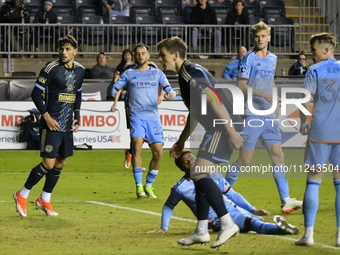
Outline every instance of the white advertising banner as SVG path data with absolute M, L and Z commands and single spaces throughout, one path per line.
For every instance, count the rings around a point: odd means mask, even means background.
M 114 113 L 110 111 L 112 102 L 104 101 L 83 101 L 81 108 L 81 126 L 78 132 L 74 134 L 74 144 L 77 145 L 85 143 L 92 145 L 93 149 L 121 149 L 128 148 L 130 143 L 129 131 L 126 127 L 126 120 L 124 106 L 123 102 L 118 102 L 117 109 Z M 21 102 L 10 102 L 2 101 L 0 105 L 0 149 L 24 149 L 27 144 L 18 142 L 19 127 L 25 116 L 29 115 L 28 110 L 35 107 L 33 103 L 29 101 Z M 185 125 L 188 112 L 183 102 L 181 101 L 172 102 L 164 101 L 159 106 L 160 117 L 164 133 L 164 148 L 171 148 L 174 143 L 178 140 L 179 136 Z M 280 117 L 280 125 L 282 137 L 282 147 L 294 147 L 301 148 L 305 146 L 307 136 L 303 136 L 298 132 L 299 126 L 299 117 L 298 108 L 287 108 L 289 114 L 284 118 Z M 203 133 L 199 132 L 190 137 L 185 145 L 186 149 L 190 147 L 189 141 L 191 142 L 191 146 L 197 148 L 197 145 L 201 142 Z M 148 148 L 147 144 L 144 144 L 144 148 Z

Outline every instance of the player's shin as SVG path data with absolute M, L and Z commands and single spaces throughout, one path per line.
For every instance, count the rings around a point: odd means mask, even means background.
M 305 231 L 305 235 L 306 237 L 313 236 L 313 227 L 315 222 L 315 218 L 318 207 L 319 189 L 321 182 L 316 180 L 311 179 L 307 179 L 307 183 L 303 204 L 304 224 L 306 229 Z

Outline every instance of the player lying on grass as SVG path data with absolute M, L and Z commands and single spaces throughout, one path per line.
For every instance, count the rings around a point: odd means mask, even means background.
M 263 210 L 254 207 L 241 195 L 233 190 L 224 178 L 215 178 L 219 174 L 214 174 L 214 180 L 217 184 L 223 194 L 224 202 L 233 220 L 238 226 L 241 232 L 255 231 L 256 233 L 263 234 L 274 234 L 279 235 L 290 234 L 294 235 L 299 233 L 298 228 L 290 224 L 288 224 L 284 218 L 278 215 L 274 216 L 274 223 L 268 223 L 264 222 L 261 216 L 267 216 L 270 214 Z M 175 160 L 176 165 L 186 174 L 171 188 L 171 193 L 163 207 L 161 228 L 156 230 L 149 231 L 148 233 L 165 233 L 168 229 L 171 216 L 176 205 L 182 200 L 191 209 L 196 217 L 195 187 L 192 180 L 188 178 L 190 170 L 190 165 L 193 166 L 196 160 L 193 154 L 188 150 L 183 150 L 179 158 Z M 214 211 L 210 206 L 209 215 L 209 228 L 210 228 L 217 232 L 220 230 L 220 226 L 218 218 Z

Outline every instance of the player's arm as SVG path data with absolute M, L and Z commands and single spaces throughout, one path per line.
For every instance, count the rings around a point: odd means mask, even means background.
M 127 77 L 125 75 L 125 71 L 122 76 L 120 76 L 120 72 L 118 70 L 114 75 L 113 79 L 111 83 L 112 84 L 113 84 L 112 88 L 112 92 L 111 93 L 112 97 L 115 97 L 115 94 L 122 89 L 127 85 Z
M 174 90 L 172 88 L 169 81 L 168 80 L 165 75 L 162 71 L 160 71 L 159 84 L 159 86 L 161 86 L 163 90 L 167 93 L 168 97 L 169 100 L 173 100 L 175 98 L 176 94 Z
M 79 128 L 80 124 L 80 110 L 82 95 L 82 88 L 79 88 L 76 95 L 76 99 L 74 105 L 74 119 L 72 125 L 71 131 L 73 132 L 77 132 Z
M 115 99 L 113 105 L 111 107 L 111 112 L 115 112 L 117 104 L 117 103 L 122 92 L 122 90 L 120 90 L 115 94 L 114 99 Z
M 226 79 L 233 79 L 229 76 L 231 75 L 231 70 L 227 67 L 229 66 L 227 66 L 224 71 L 222 75 L 223 78 Z
M 224 124 L 224 126 L 229 135 L 229 144 L 231 148 L 239 149 L 242 145 L 243 143 L 243 139 L 241 135 L 236 131 L 233 125 L 231 125 L 232 121 L 230 116 L 227 110 L 224 105 L 219 104 L 219 103 L 215 104 L 216 100 L 218 103 L 218 99 L 215 93 L 211 93 L 214 98 L 210 97 L 207 97 L 207 104 L 209 104 L 211 108 L 215 113 L 217 117 L 217 118 L 226 120 L 226 124 Z
M 179 156 L 182 151 L 184 147 L 185 142 L 196 127 L 198 125 L 198 121 L 195 119 L 190 117 L 190 112 L 187 117 L 185 126 L 180 136 L 178 141 L 174 144 L 170 150 L 170 156 L 174 158 L 180 157 Z
M 275 113 L 277 119 L 279 117 L 280 105 L 279 103 L 280 101 L 279 97 L 277 97 L 277 106 L 275 110 Z M 275 88 L 275 82 L 273 78 L 273 88 Z
M 237 85 L 242 91 L 244 95 L 247 95 L 248 91 L 249 90 L 247 89 L 251 87 L 248 85 L 249 80 L 247 79 L 238 77 L 237 81 Z M 271 103 L 272 103 L 272 94 L 264 91 L 262 91 L 252 88 L 252 95 L 255 96 L 263 97 L 264 98 Z
M 160 93 L 157 100 L 157 104 L 159 104 L 164 100 L 164 96 L 166 92 L 162 89 L 160 92 Z
M 307 121 L 308 116 L 306 116 L 300 109 L 300 122 L 301 124 L 299 132 L 303 135 L 307 135 L 309 132 L 310 126 L 308 122 Z M 309 101 L 301 104 L 309 111 L 310 109 L 310 103 L 312 99 L 312 96 Z M 307 95 L 304 95 L 304 99 L 306 96 Z

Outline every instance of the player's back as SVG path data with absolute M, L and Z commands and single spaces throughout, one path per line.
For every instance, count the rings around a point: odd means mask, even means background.
M 313 65 L 308 69 L 305 80 L 305 88 L 309 90 L 313 94 L 314 104 L 313 116 L 312 120 L 310 138 L 312 141 L 321 142 L 340 142 L 340 128 L 339 130 L 340 122 L 340 62 L 333 58 L 328 59 Z

